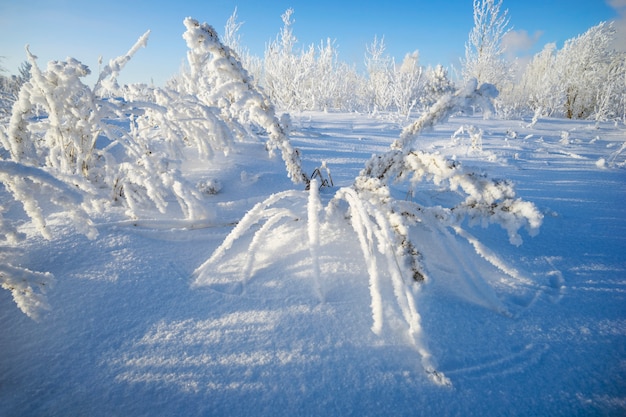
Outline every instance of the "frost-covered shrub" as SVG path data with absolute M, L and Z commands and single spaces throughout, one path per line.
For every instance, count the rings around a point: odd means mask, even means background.
M 20 203 L 24 212 L 45 238 L 53 237 L 46 219 L 58 210 L 67 212 L 74 227 L 89 237 L 96 234 L 89 217 L 121 205 L 127 217 L 136 218 L 156 211 L 190 219 L 204 219 L 210 215 L 202 200 L 222 189 L 219 180 L 211 179 L 191 184 L 183 173 L 184 159 L 194 151 L 198 158 L 209 162 L 219 152 L 226 155 L 242 140 L 264 138 L 269 155 L 280 150 L 289 177 L 296 183 L 310 181 L 301 169 L 298 151 L 291 146 L 283 122 L 279 121 L 269 100 L 254 84 L 232 50 L 221 43 L 212 27 L 189 18 L 184 21 L 187 30 L 183 35 L 188 45 L 189 69 L 163 89 L 140 84 L 121 86 L 117 83 L 118 74 L 139 49 L 146 46 L 149 32 L 145 33 L 126 54 L 111 60 L 103 68 L 93 89 L 81 81 L 91 71 L 76 59 L 50 62 L 45 72 L 38 67 L 36 57 L 27 50 L 32 76 L 24 84 L 14 105 L 8 126 L 0 128 L 0 144 L 9 160 L 0 159 L 0 182 L 14 203 Z M 19 307 L 34 318 L 46 305 L 42 289 L 53 279 L 50 275 L 7 264 L 0 272 L 1 285 L 12 291 Z M 15 224 L 1 217 L 4 207 L 0 207 L 0 232 L 8 244 L 15 244 L 22 236 Z M 171 209 L 171 201 L 178 203 L 178 212 Z
M 482 141 L 483 133 L 482 129 L 471 126 L 462 126 L 453 133 L 452 138 L 453 142 L 461 144 L 466 133 L 469 138 L 469 143 L 468 150 L 475 151 L 482 151 Z
M 465 218 L 484 224 L 497 223 L 507 230 L 511 243 L 520 244 L 521 240 L 518 230 L 524 226 L 533 234 L 540 226 L 542 217 L 532 204 L 516 199 L 512 186 L 507 181 L 494 181 L 461 168 L 460 164 L 437 155 L 412 150 L 413 143 L 420 133 L 447 119 L 452 113 L 478 104 L 485 111 L 494 111 L 490 101 L 498 94 L 493 85 L 483 85 L 478 88 L 474 79 L 466 87 L 455 94 L 445 96 L 413 123 L 405 128 L 387 153 L 373 156 L 357 178 L 353 187 L 359 195 L 385 214 L 383 218 L 394 232 L 394 246 L 398 251 L 398 256 L 409 269 L 412 276 L 419 277 L 425 275 L 419 268 L 419 259 L 407 234 L 409 222 L 424 221 L 424 213 L 450 224 L 461 223 Z M 425 208 L 416 204 L 398 203 L 390 197 L 389 185 L 394 182 L 407 180 L 414 184 L 426 180 L 442 185 L 453 191 L 459 191 L 467 197 L 456 206 L 448 208 L 440 207 Z
M 197 97 L 206 106 L 219 109 L 219 118 L 225 122 L 230 130 L 242 135 L 246 133 L 251 134 L 251 128 L 255 126 L 265 131 L 268 137 L 266 146 L 271 155 L 276 150 L 280 150 L 289 178 L 296 183 L 308 181 L 308 177 L 303 173 L 298 152 L 291 144 L 276 114 L 273 106 L 262 92 L 256 88 L 238 59 L 227 46 L 223 45 L 214 29 L 208 24 L 199 22 L 191 18 L 186 18 L 184 22 L 187 30 L 183 36 L 189 48 L 188 54 L 189 72 L 185 73 L 178 88 L 180 92 Z
M 463 90 L 444 96 L 417 120 L 405 128 L 387 152 L 372 156 L 351 186 L 339 188 L 324 208 L 319 195 L 317 179 L 311 180 L 308 192 L 284 191 L 273 195 L 251 208 L 206 262 L 195 270 L 194 286 L 228 283 L 243 292 L 254 274 L 254 253 L 275 227 L 288 227 L 291 231 L 284 235 L 299 239 L 307 239 L 312 263 L 313 280 L 311 284 L 322 301 L 324 300 L 323 279 L 320 273 L 324 249 L 322 235 L 325 231 L 341 230 L 337 223 L 348 221 L 357 238 L 369 278 L 367 283 L 371 297 L 372 331 L 381 337 L 387 328 L 399 329 L 420 355 L 425 372 L 436 384 L 447 385 L 451 382 L 435 368 L 430 354 L 421 337 L 421 321 L 415 297 L 416 284 L 429 278 L 428 264 L 430 260 L 423 257 L 420 247 L 427 247 L 434 233 L 443 239 L 451 239 L 448 229 L 474 246 L 479 255 L 505 273 L 511 273 L 504 264 L 465 231 L 464 222 L 483 225 L 498 224 L 507 231 L 510 243 L 521 244 L 520 229 L 525 228 L 532 234 L 536 233 L 542 222 L 542 216 L 533 204 L 517 198 L 511 182 L 490 179 L 485 175 L 465 169 L 458 163 L 438 155 L 413 149 L 415 142 L 420 133 L 447 119 L 453 113 L 478 105 L 487 112 L 493 110 L 492 101 L 498 91 L 491 85 L 478 85 L 473 79 Z M 394 199 L 392 185 L 408 181 L 414 188 L 417 183 L 430 182 L 459 195 L 458 202 L 448 207 L 423 205 L 418 202 Z M 223 272 L 222 265 L 227 264 L 229 251 L 238 240 L 248 240 L 249 246 L 243 253 L 246 267 Z M 301 222 L 293 222 L 307 217 L 306 233 L 297 231 Z M 234 274 L 232 282 L 217 276 L 221 273 Z
M 36 166 L 48 166 L 68 175 L 78 174 L 87 176 L 94 156 L 94 148 L 98 133 L 98 113 L 93 111 L 95 107 L 94 97 L 91 90 L 79 80 L 90 73 L 89 68 L 72 58 L 65 61 L 51 61 L 46 71 L 41 71 L 37 65 L 35 57 L 27 50 L 29 61 L 32 66 L 32 78 L 21 89 L 16 103 L 13 108 L 7 138 L 2 141 L 3 146 L 9 150 L 13 160 Z M 44 113 L 45 117 L 37 119 L 39 113 Z
M 74 183 L 83 191 L 91 194 L 93 207 L 101 209 L 112 202 L 123 203 L 129 216 L 136 217 L 143 210 L 153 207 L 165 213 L 169 195 L 176 199 L 186 217 L 205 216 L 191 187 L 186 186 L 175 163 L 154 139 L 154 131 L 143 128 L 147 109 L 157 109 L 159 104 L 152 102 L 130 102 L 116 96 L 122 92 L 116 81 L 117 74 L 139 48 L 146 45 L 148 33 L 145 33 L 127 54 L 111 61 L 104 68 L 93 88 L 86 86 L 80 79 L 90 73 L 88 68 L 73 58 L 49 63 L 46 71 L 40 71 L 34 55 L 28 53 L 32 74 L 31 80 L 22 87 L 18 100 L 15 104 L 6 135 L 0 135 L 1 144 L 10 152 L 12 160 L 28 166 L 44 167 L 59 178 L 65 178 Z M 103 194 L 96 190 L 110 190 Z
M 222 188 L 221 182 L 216 179 L 208 179 L 206 180 L 202 180 L 197 183 L 197 188 L 201 193 L 209 195 L 213 195 L 218 193 Z

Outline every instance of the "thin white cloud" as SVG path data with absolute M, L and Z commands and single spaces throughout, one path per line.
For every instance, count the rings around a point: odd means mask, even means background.
M 619 9 L 626 9 L 626 0 L 608 0 L 607 2 L 610 6 L 619 11 Z
M 525 30 L 511 30 L 502 37 L 502 46 L 506 54 L 513 58 L 521 54 L 523 55 L 533 48 L 543 33 L 542 31 L 537 31 L 531 35 Z M 620 1 L 626 1 L 626 0 L 617 0 Z
M 618 16 L 617 18 L 613 20 L 615 26 L 616 32 L 614 46 L 617 50 L 626 52 L 626 0 L 607 0 L 607 3 L 617 12 Z

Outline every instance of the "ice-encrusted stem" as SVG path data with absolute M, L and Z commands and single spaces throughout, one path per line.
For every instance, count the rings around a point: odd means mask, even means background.
M 310 180 L 309 195 L 307 207 L 307 228 L 309 244 L 309 250 L 312 260 L 313 280 L 316 292 L 321 302 L 325 301 L 322 286 L 319 258 L 320 240 L 320 213 L 322 209 L 322 205 L 320 199 L 318 182 L 316 178 Z

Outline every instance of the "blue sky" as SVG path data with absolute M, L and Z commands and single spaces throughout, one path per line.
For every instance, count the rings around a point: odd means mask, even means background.
M 125 0 L 88 1 L 80 0 L 0 0 L 0 56 L 4 57 L 1 64 L 9 73 L 16 73 L 19 65 L 25 60 L 24 45 L 28 44 L 43 68 L 48 60 L 63 60 L 70 55 L 90 67 L 93 73 L 98 73 L 98 57 L 102 56 L 105 61 L 125 53 L 146 30 L 151 30 L 148 47 L 140 51 L 120 75 L 120 82 L 141 82 L 162 84 L 178 71 L 185 59 L 186 49 L 182 36 L 184 18 L 189 16 L 212 25 L 221 33 L 228 18 L 237 6 L 239 21 L 244 24 L 240 30 L 242 42 L 254 54 L 262 56 L 266 44 L 276 37 L 282 25 L 281 15 L 288 8 L 294 8 L 294 32 L 302 48 L 329 38 L 336 41 L 341 60 L 362 66 L 366 45 L 372 42 L 374 36 L 384 36 L 388 54 L 399 60 L 408 52 L 419 50 L 421 65 L 459 65 L 459 60 L 464 54 L 464 46 L 473 24 L 472 0 L 398 0 L 382 2 L 311 0 L 306 1 L 212 0 L 193 1 Z M 504 0 L 503 7 L 509 10 L 510 23 L 515 35 L 515 55 L 525 56 L 537 52 L 547 43 L 555 41 L 560 48 L 564 41 L 580 34 L 601 21 L 617 19 L 623 23 L 626 10 L 626 0 Z

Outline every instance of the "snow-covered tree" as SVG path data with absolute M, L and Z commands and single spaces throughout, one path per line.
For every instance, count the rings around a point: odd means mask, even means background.
M 515 96 L 520 106 L 526 106 L 531 113 L 547 116 L 564 116 L 570 118 L 592 118 L 596 120 L 622 119 L 624 114 L 624 97 L 626 89 L 626 54 L 613 49 L 615 30 L 612 23 L 600 23 L 579 36 L 568 40 L 560 50 L 552 43 L 546 45 L 543 50 L 534 56 L 525 69 L 520 82 L 515 88 Z
M 407 53 L 399 66 L 394 59 L 385 54 L 386 45 L 383 37 L 379 40 L 376 36 L 372 43 L 366 46 L 365 63 L 368 75 L 367 84 L 367 99 L 369 111 L 395 111 L 404 116 L 408 116 L 410 112 L 420 101 L 424 87 L 424 70 L 419 63 L 419 51 Z
M 624 69 L 622 53 L 620 58 L 613 49 L 612 44 L 615 34 L 615 29 L 612 23 L 602 22 L 576 38 L 567 41 L 562 49 L 557 53 L 555 66 L 560 76 L 561 90 L 564 95 L 564 113 L 567 118 L 588 118 L 599 108 L 603 114 L 606 110 L 606 106 L 597 101 L 609 100 L 610 95 L 619 95 L 624 92 L 623 79 Z
M 549 43 L 544 46 L 543 50 L 536 54 L 527 65 L 520 82 L 519 89 L 523 92 L 525 104 L 529 107 L 532 113 L 540 113 L 544 116 L 549 116 L 560 110 L 562 98 L 558 90 L 558 74 L 555 70 L 556 43 Z
M 373 103 L 373 111 L 379 110 L 383 111 L 389 109 L 393 101 L 392 77 L 393 69 L 393 63 L 392 58 L 385 54 L 386 47 L 383 36 L 380 40 L 376 36 L 370 45 L 366 46 L 365 64 L 368 75 L 368 92 Z
M 285 111 L 320 110 L 338 109 L 345 110 L 354 110 L 360 101 L 355 93 L 361 90 L 361 78 L 353 67 L 339 61 L 337 48 L 334 42 L 329 39 L 323 41 L 317 46 L 312 44 L 301 50 L 296 49 L 297 41 L 293 31 L 293 9 L 289 9 L 282 15 L 283 27 L 277 37 L 266 48 L 265 53 L 263 77 L 260 83 L 278 108 Z
M 419 98 L 423 93 L 423 69 L 419 64 L 419 52 L 415 51 L 412 53 L 406 54 L 404 59 L 399 67 L 394 66 L 393 89 L 393 101 L 397 112 L 402 115 L 408 116 L 412 109 L 418 104 Z
M 264 71 L 263 86 L 278 107 L 284 109 L 297 109 L 297 103 L 302 100 L 298 97 L 311 68 L 311 54 L 301 56 L 294 50 L 297 40 L 293 32 L 294 21 L 292 19 L 293 9 L 288 9 L 282 16 L 283 26 L 277 38 L 266 47 L 264 62 Z M 304 65 L 308 57 L 309 65 Z
M 2 75 L 7 71 L 0 65 L 0 121 L 9 117 L 11 113 L 11 109 L 18 96 L 19 91 L 22 85 L 30 79 L 30 64 L 27 62 L 23 62 L 18 69 L 19 73 L 18 75 Z
M 464 80 L 468 81 L 473 78 L 477 79 L 479 83 L 491 83 L 502 89 L 511 79 L 511 69 L 505 58 L 501 40 L 509 30 L 508 10 L 501 11 L 503 0 L 473 0 L 473 6 L 474 26 L 469 35 L 469 39 L 465 46 L 465 58 L 462 62 L 463 66 L 462 73 Z
M 262 79 L 263 64 L 262 59 L 251 54 L 248 48 L 243 45 L 241 39 L 239 32 L 244 23 L 237 20 L 238 18 L 237 9 L 235 6 L 233 13 L 226 22 L 224 29 L 224 34 L 222 38 L 222 42 L 237 54 L 243 66 L 257 83 Z

